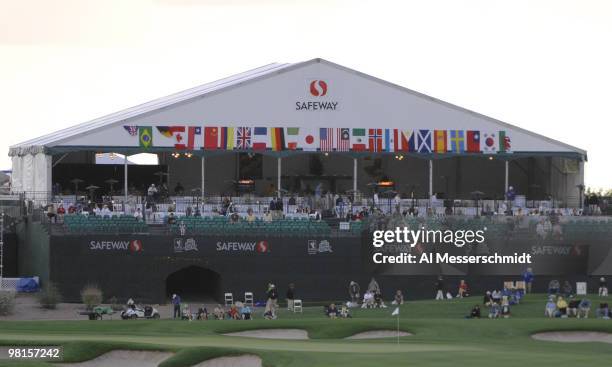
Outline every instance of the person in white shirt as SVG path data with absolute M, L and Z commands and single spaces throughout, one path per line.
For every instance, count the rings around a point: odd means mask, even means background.
M 140 208 L 137 208 L 136 212 L 134 213 L 134 217 L 139 221 L 143 219 L 143 217 L 142 212 Z

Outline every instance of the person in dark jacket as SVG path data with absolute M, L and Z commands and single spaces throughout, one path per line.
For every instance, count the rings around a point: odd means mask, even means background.
M 278 306 L 278 292 L 274 284 L 269 284 L 267 292 L 267 298 L 264 316 L 269 319 L 276 319 L 276 310 Z
M 182 317 L 181 316 L 181 299 L 179 295 L 173 294 L 172 297 L 173 313 L 173 317 L 174 319 Z
M 295 287 L 294 283 L 290 283 L 286 294 L 287 304 L 287 308 L 289 311 L 293 311 L 294 302 L 295 296 Z

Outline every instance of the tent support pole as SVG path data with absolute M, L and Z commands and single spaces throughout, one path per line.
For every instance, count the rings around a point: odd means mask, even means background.
M 355 204 L 357 197 L 357 182 L 358 176 L 357 178 L 358 172 L 358 160 L 355 156 L 353 159 L 353 201 Z
M 509 183 L 509 161 L 507 160 L 505 160 L 505 172 L 504 191 L 504 196 L 507 191 L 508 193 Z
M 280 199 L 281 195 L 281 169 L 282 171 L 281 162 L 282 158 L 278 156 L 277 161 L 277 195 Z
M 433 195 L 433 160 L 430 159 L 429 162 L 429 197 L 430 199 Z
M 128 192 L 128 157 L 126 153 L 124 156 L 124 205 L 123 203 L 124 209 L 123 207 L 124 214 L 127 214 L 127 210 Z
M 205 158 L 203 155 L 201 158 L 201 188 L 200 186 L 201 192 L 201 199 L 202 203 L 204 203 L 205 191 Z

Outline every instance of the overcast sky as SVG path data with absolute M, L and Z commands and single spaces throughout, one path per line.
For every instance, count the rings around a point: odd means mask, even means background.
M 571 1 L 393 1 L 187 0 L 0 0 L 0 107 L 2 131 L 0 135 L 0 168 L 9 169 L 8 147 L 19 142 L 156 98 L 272 62 L 295 62 L 320 57 L 533 131 L 587 150 L 586 185 L 594 187 L 612 188 L 612 165 L 609 160 L 612 143 L 612 46 L 612 1 Z

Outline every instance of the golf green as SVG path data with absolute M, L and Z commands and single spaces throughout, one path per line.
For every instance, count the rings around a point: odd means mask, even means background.
M 512 308 L 512 317 L 508 319 L 488 319 L 472 320 L 463 318 L 472 306 L 481 301 L 480 297 L 441 301 L 412 301 L 400 307 L 400 329 L 414 335 L 394 339 L 348 340 L 343 338 L 368 330 L 396 330 L 397 319 L 391 315 L 393 307 L 385 309 L 352 309 L 353 318 L 332 320 L 325 317 L 321 307 L 307 307 L 302 315 L 281 311 L 278 320 L 264 320 L 259 317 L 251 321 L 176 321 L 172 320 L 48 321 L 0 321 L 0 345 L 64 345 L 65 361 L 72 362 L 87 360 L 114 349 L 164 350 L 176 352 L 174 356 L 163 362 L 161 366 L 189 366 L 210 358 L 226 355 L 255 354 L 261 357 L 265 366 L 486 366 L 517 366 L 522 364 L 537 366 L 612 366 L 612 345 L 603 343 L 559 343 L 533 340 L 530 336 L 535 332 L 578 330 L 612 332 L 612 320 L 595 319 L 592 311 L 591 319 L 548 319 L 544 317 L 545 295 L 529 295 L 521 304 Z M 308 332 L 310 340 L 282 340 L 224 336 L 225 333 L 266 328 L 279 329 L 302 329 Z M 0 360 L 0 365 L 46 365 L 41 362 L 16 362 Z M 591 296 L 593 304 L 611 300 Z

